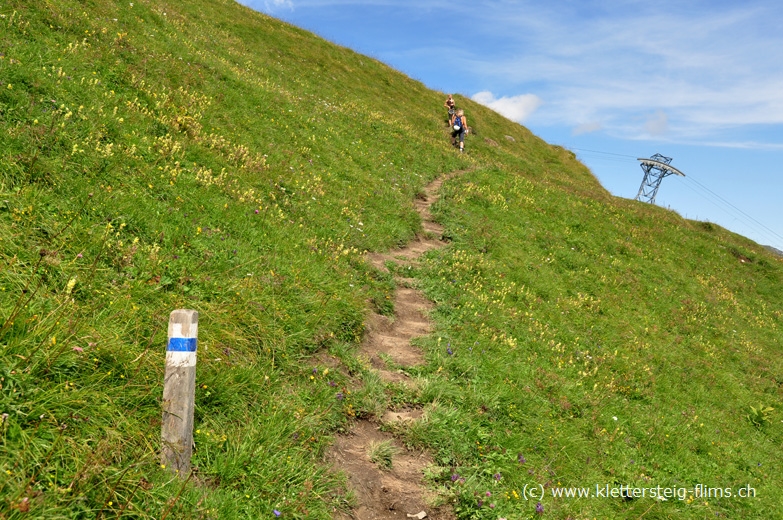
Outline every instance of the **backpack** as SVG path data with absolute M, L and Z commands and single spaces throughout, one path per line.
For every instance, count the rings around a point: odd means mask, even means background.
M 460 116 L 456 116 L 454 120 L 453 129 L 456 131 L 460 131 L 462 128 L 462 117 Z

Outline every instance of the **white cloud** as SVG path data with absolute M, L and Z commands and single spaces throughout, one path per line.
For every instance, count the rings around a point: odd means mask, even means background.
M 269 14 L 273 14 L 282 10 L 294 10 L 293 0 L 238 0 L 240 3 Z
M 562 9 L 543 2 L 525 2 L 516 9 L 479 10 L 472 22 L 479 39 L 490 40 L 498 47 L 491 54 L 475 55 L 466 67 L 481 78 L 481 83 L 496 89 L 534 89 L 546 96 L 547 103 L 529 121 L 538 125 L 569 126 L 575 135 L 599 129 L 595 121 L 601 121 L 600 128 L 609 135 L 628 138 L 647 138 L 665 136 L 675 139 L 714 140 L 727 130 L 756 125 L 783 125 L 783 62 L 773 50 L 783 47 L 783 38 L 776 23 L 783 11 L 778 2 L 762 0 L 740 5 L 728 3 L 708 4 L 700 0 L 647 4 L 633 0 L 612 6 L 600 1 L 588 2 L 584 9 Z
M 727 148 L 747 150 L 753 150 L 779 152 L 783 152 L 783 144 L 779 143 L 770 143 L 754 141 L 722 141 L 718 142 L 679 143 L 679 144 L 706 146 L 720 148 Z
M 576 136 L 586 134 L 593 133 L 602 130 L 603 128 L 602 124 L 596 121 L 582 124 L 577 126 L 572 129 L 572 135 Z
M 537 96 L 533 94 L 526 94 L 508 97 L 495 98 L 492 92 L 486 91 L 476 93 L 472 97 L 473 100 L 492 109 L 502 115 L 516 122 L 522 123 L 542 104 L 542 100 Z
M 665 135 L 668 131 L 668 117 L 664 112 L 659 110 L 655 115 L 648 119 L 644 126 L 646 132 L 653 137 L 659 137 Z
M 437 89 L 452 92 L 479 92 L 475 99 L 509 118 L 537 127 L 566 127 L 575 135 L 600 131 L 607 136 L 626 139 L 667 139 L 675 142 L 762 142 L 783 124 L 783 61 L 775 50 L 783 48 L 783 34 L 779 28 L 783 13 L 781 0 L 754 0 L 750 2 L 710 2 L 706 0 L 660 0 L 656 2 L 596 0 L 560 3 L 541 0 L 492 1 L 484 0 L 238 0 L 281 13 L 288 8 L 306 27 L 322 30 L 326 37 L 370 54 Z M 496 98 L 493 93 L 534 92 L 538 94 Z M 379 37 L 387 27 L 395 27 L 395 38 Z M 747 130 L 749 136 L 736 136 L 737 130 Z M 449 23 L 443 23 L 443 12 L 449 12 Z M 769 142 L 780 142 L 773 134 Z

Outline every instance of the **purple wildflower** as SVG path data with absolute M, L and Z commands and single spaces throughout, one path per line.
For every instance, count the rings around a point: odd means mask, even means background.
M 483 507 L 483 500 L 478 500 L 478 504 L 477 504 L 479 508 Z
M 342 392 L 338 392 L 336 395 L 336 399 L 339 400 L 343 400 L 344 398 L 344 394 Z
M 331 387 L 335 387 L 336 385 L 336 383 L 335 382 L 330 380 L 328 383 L 329 386 Z
M 447 348 L 447 352 L 449 355 L 453 355 L 453 352 L 451 348 L 449 348 L 451 347 Z
M 455 473 L 451 477 L 451 481 L 454 482 L 455 482 L 460 478 L 459 475 Z
M 520 453 L 519 455 L 518 453 L 518 462 L 521 464 L 525 464 L 526 462 L 526 460 L 524 456 Z
M 274 517 L 279 517 L 281 516 L 281 512 L 275 509 L 274 508 L 273 513 L 276 516 Z
M 536 513 L 541 514 L 543 514 L 544 510 L 544 507 L 541 502 L 538 502 L 536 505 L 535 509 Z
M 314 368 L 313 367 L 312 372 L 314 375 L 318 373 L 318 369 L 316 368 Z
M 494 478 L 498 481 L 500 481 L 502 479 L 502 475 L 498 472 L 499 473 L 494 474 Z

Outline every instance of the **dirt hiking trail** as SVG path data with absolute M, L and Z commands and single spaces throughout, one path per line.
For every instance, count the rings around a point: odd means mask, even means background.
M 384 520 L 416 518 L 428 518 L 436 520 L 452 520 L 456 518 L 448 506 L 433 507 L 423 480 L 424 469 L 434 462 L 426 452 L 410 451 L 390 433 L 381 431 L 381 427 L 417 420 L 423 416 L 421 409 L 410 408 L 396 411 L 388 410 L 379 418 L 357 419 L 348 433 L 338 436 L 325 457 L 334 469 L 345 472 L 349 478 L 349 486 L 356 497 L 356 507 L 348 514 L 336 513 L 337 520 Z M 365 357 L 383 381 L 407 385 L 411 382 L 407 374 L 387 368 L 385 357 L 398 366 L 407 367 L 424 364 L 424 357 L 421 350 L 411 344 L 411 339 L 431 333 L 433 327 L 428 313 L 434 305 L 419 291 L 412 287 L 414 280 L 395 276 L 394 319 L 374 313 L 368 318 L 365 337 L 360 349 L 360 356 Z M 443 228 L 432 220 L 429 208 L 437 199 L 439 190 L 443 182 L 464 172 L 456 171 L 439 177 L 424 188 L 424 195 L 414 202 L 422 220 L 423 233 L 405 247 L 384 253 L 368 254 L 368 261 L 378 269 L 387 271 L 386 262 L 393 262 L 402 267 L 415 264 L 418 258 L 427 251 L 446 246 L 441 239 Z M 391 467 L 382 469 L 379 464 L 369 460 L 379 445 L 388 447 L 387 460 L 391 460 Z

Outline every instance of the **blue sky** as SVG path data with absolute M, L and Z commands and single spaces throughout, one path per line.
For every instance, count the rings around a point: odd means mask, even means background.
M 309 30 L 333 42 L 378 59 L 434 89 L 468 96 L 525 125 L 546 141 L 572 149 L 612 194 L 634 199 L 644 175 L 636 159 L 659 153 L 673 158 L 672 165 L 685 173 L 687 177 L 668 176 L 662 183 L 655 202 L 690 218 L 714 222 L 759 242 L 783 250 L 783 219 L 779 208 L 783 190 L 783 3 L 779 0 L 739 1 L 664 0 L 655 2 L 574 0 L 549 1 L 473 0 L 242 0 L 243 4 Z

